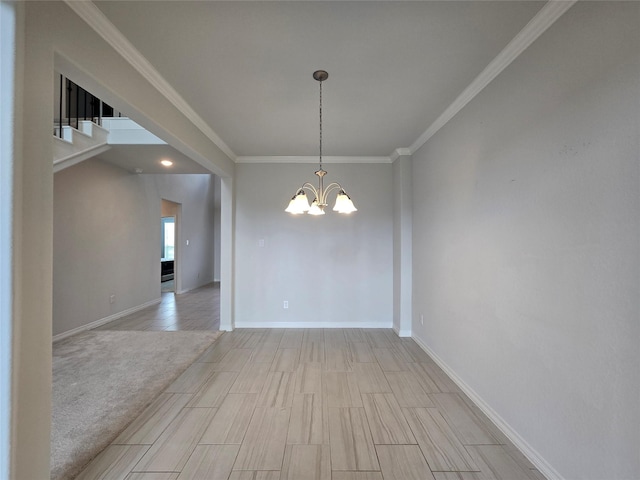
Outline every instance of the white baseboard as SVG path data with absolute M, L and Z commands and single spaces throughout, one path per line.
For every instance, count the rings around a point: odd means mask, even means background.
M 392 328 L 392 324 L 387 322 L 383 323 L 369 323 L 347 322 L 248 322 L 236 321 L 235 328 L 310 328 L 310 329 L 325 328 Z
M 179 295 L 184 294 L 189 292 L 200 288 L 204 286 L 210 284 L 208 283 L 206 284 L 204 284 L 185 289 L 182 289 L 178 291 L 176 289 L 175 294 Z
M 53 343 L 64 339 L 81 332 L 99 327 L 103 325 L 153 305 L 160 303 L 161 299 L 159 298 L 138 306 L 130 308 L 109 316 L 67 331 L 53 336 Z
M 411 337 L 412 333 L 412 331 L 408 329 L 401 329 L 395 325 L 392 327 L 394 331 L 398 336 L 399 337 Z
M 564 477 L 558 472 L 532 447 L 488 404 L 469 386 L 431 349 L 420 339 L 414 336 L 413 339 L 473 402 L 529 460 L 548 480 L 564 480 Z
M 186 289 L 184 289 L 174 292 L 178 295 L 180 295 L 206 286 L 215 284 L 217 282 L 213 281 L 211 281 Z

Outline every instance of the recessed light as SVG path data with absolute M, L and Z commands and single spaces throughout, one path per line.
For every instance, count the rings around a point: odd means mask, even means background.
M 166 167 L 169 167 L 173 165 L 173 162 L 165 159 L 166 160 L 161 160 L 161 164 Z

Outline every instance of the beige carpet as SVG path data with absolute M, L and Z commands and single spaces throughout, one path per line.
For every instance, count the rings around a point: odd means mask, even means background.
M 82 333 L 53 344 L 53 387 L 51 453 L 51 480 L 72 479 L 93 458 L 113 440 L 160 393 L 202 353 L 222 332 L 184 331 L 168 332 L 108 331 L 93 331 Z

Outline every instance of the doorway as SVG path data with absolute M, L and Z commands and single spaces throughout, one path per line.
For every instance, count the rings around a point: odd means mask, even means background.
M 178 231 L 178 220 L 180 204 L 162 199 L 161 212 L 161 274 L 160 278 L 161 286 L 161 293 L 178 292 L 177 286 L 178 280 L 178 248 L 179 242 L 177 241 Z

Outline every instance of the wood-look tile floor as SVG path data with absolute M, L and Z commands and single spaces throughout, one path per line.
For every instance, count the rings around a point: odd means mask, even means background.
M 391 329 L 238 329 L 224 334 L 91 463 L 78 479 L 166 480 L 488 480 L 544 480 L 543 476 L 505 437 L 411 339 L 398 338 Z M 211 288 L 198 292 L 205 299 L 201 305 L 211 302 Z M 135 318 L 128 320 L 150 329 L 151 325 Z M 190 328 L 198 321 L 194 315 L 186 324 Z M 120 328 L 129 329 L 126 321 L 122 321 Z M 178 329 L 179 321 L 167 327 Z
M 183 294 L 177 295 L 172 292 L 163 292 L 160 303 L 143 309 L 139 311 L 106 324 L 94 330 L 119 330 L 152 331 L 162 330 L 166 331 L 187 330 L 219 330 L 220 289 L 219 284 L 213 283 Z

